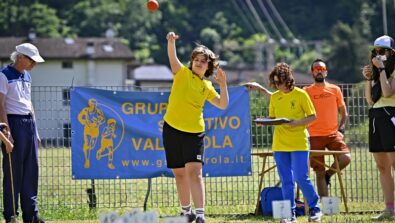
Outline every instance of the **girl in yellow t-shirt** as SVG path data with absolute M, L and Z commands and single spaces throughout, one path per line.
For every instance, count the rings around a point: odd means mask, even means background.
M 315 109 L 307 93 L 303 90 L 295 86 L 292 69 L 285 63 L 279 63 L 273 69 L 269 75 L 269 84 L 278 90 L 273 93 L 268 91 L 260 85 L 256 83 L 246 83 L 250 89 L 262 91 L 266 96 L 270 96 L 269 113 L 269 118 L 287 118 L 291 122 L 284 124 L 275 126 L 274 131 L 272 148 L 274 157 L 282 184 L 282 189 L 283 199 L 291 201 L 292 218 L 282 219 L 281 222 L 296 222 L 295 206 L 295 181 L 297 182 L 303 193 L 307 201 L 309 208 L 309 221 L 320 221 L 322 214 L 318 204 L 319 198 L 311 181 L 308 175 L 309 149 L 309 137 L 307 129 L 307 125 L 316 119 Z
M 172 169 L 174 175 L 176 180 L 177 191 L 182 208 L 182 215 L 186 216 L 189 222 L 193 222 L 196 218 L 196 223 L 205 223 L 204 208 L 205 197 L 202 168 L 204 157 L 204 135 L 205 128 L 203 116 L 203 107 L 206 100 L 215 106 L 221 109 L 225 109 L 228 105 L 228 93 L 227 89 L 226 76 L 223 70 L 219 68 L 218 59 L 216 55 L 209 49 L 203 45 L 199 45 L 193 50 L 190 61 L 189 67 L 186 67 L 177 59 L 175 41 L 180 37 L 173 32 L 167 33 L 168 47 L 168 55 L 171 69 L 174 75 L 174 79 L 164 120 L 163 133 L 163 142 L 166 155 L 167 167 Z M 211 81 L 205 79 L 212 75 L 218 67 L 218 71 L 214 78 L 220 87 L 220 94 L 218 94 L 212 85 Z M 190 200 L 191 194 L 196 210 L 196 214 L 192 212 Z

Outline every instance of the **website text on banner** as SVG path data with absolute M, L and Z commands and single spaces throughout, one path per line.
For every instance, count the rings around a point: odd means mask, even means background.
M 166 167 L 164 150 L 161 137 L 163 122 L 163 116 L 166 110 L 169 92 L 134 92 L 112 91 L 77 87 L 71 89 L 71 117 L 72 139 L 72 173 L 74 179 L 115 179 L 148 178 L 163 176 L 172 176 L 171 171 Z M 251 160 L 250 156 L 251 150 L 249 98 L 248 91 L 243 87 L 231 87 L 229 91 L 230 101 L 228 109 L 223 111 L 214 107 L 209 103 L 205 103 L 204 112 L 206 131 L 205 142 L 204 175 L 213 177 L 222 176 L 245 176 L 251 174 Z

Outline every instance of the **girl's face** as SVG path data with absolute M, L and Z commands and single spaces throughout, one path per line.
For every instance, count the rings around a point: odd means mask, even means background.
M 192 64 L 192 71 L 197 74 L 201 77 L 203 77 L 206 72 L 208 68 L 208 61 L 204 55 L 203 54 L 199 54 L 193 59 Z
M 285 93 L 289 92 L 290 91 L 286 86 L 285 82 L 281 82 L 281 80 L 277 77 L 279 76 L 274 76 L 273 78 L 273 82 L 277 89 Z
M 376 56 L 379 56 L 384 59 L 382 59 L 385 64 L 385 62 L 393 53 L 393 50 L 384 48 L 379 48 L 379 47 L 374 49 L 374 54 L 375 52 Z

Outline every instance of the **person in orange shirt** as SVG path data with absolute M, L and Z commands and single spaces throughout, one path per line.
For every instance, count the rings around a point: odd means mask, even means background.
M 310 97 L 316 110 L 317 118 L 316 120 L 309 124 L 308 129 L 310 136 L 310 142 L 311 150 L 325 150 L 325 148 L 332 151 L 345 151 L 350 152 L 348 147 L 344 141 L 344 136 L 345 128 L 348 118 L 348 114 L 341 90 L 338 86 L 328 83 L 325 79 L 328 73 L 326 63 L 321 59 L 316 59 L 311 65 L 311 74 L 314 80 L 313 84 L 304 88 Z M 335 173 L 333 170 L 329 169 L 325 171 L 325 167 L 318 164 L 317 160 L 324 163 L 324 156 L 320 157 L 315 157 L 310 160 L 311 166 L 316 173 L 316 180 L 319 197 L 328 196 L 328 187 L 330 184 L 330 178 Z M 350 153 L 349 153 L 339 156 L 339 165 L 340 169 L 344 169 L 350 163 L 351 159 Z M 335 163 L 333 163 L 331 167 L 336 168 Z M 338 121 L 338 116 L 340 113 L 340 121 Z

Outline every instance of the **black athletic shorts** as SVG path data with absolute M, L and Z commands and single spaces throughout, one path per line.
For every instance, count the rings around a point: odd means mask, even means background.
M 165 122 L 163 128 L 163 144 L 165 149 L 166 157 L 167 167 L 172 169 L 185 167 L 185 164 L 189 162 L 200 162 L 204 165 L 204 139 L 205 133 L 190 133 L 181 131 L 174 128 Z
M 375 152 L 395 152 L 395 123 L 392 122 L 391 118 L 395 116 L 395 107 L 386 107 L 382 108 L 371 108 L 369 111 L 369 151 L 374 153 Z

